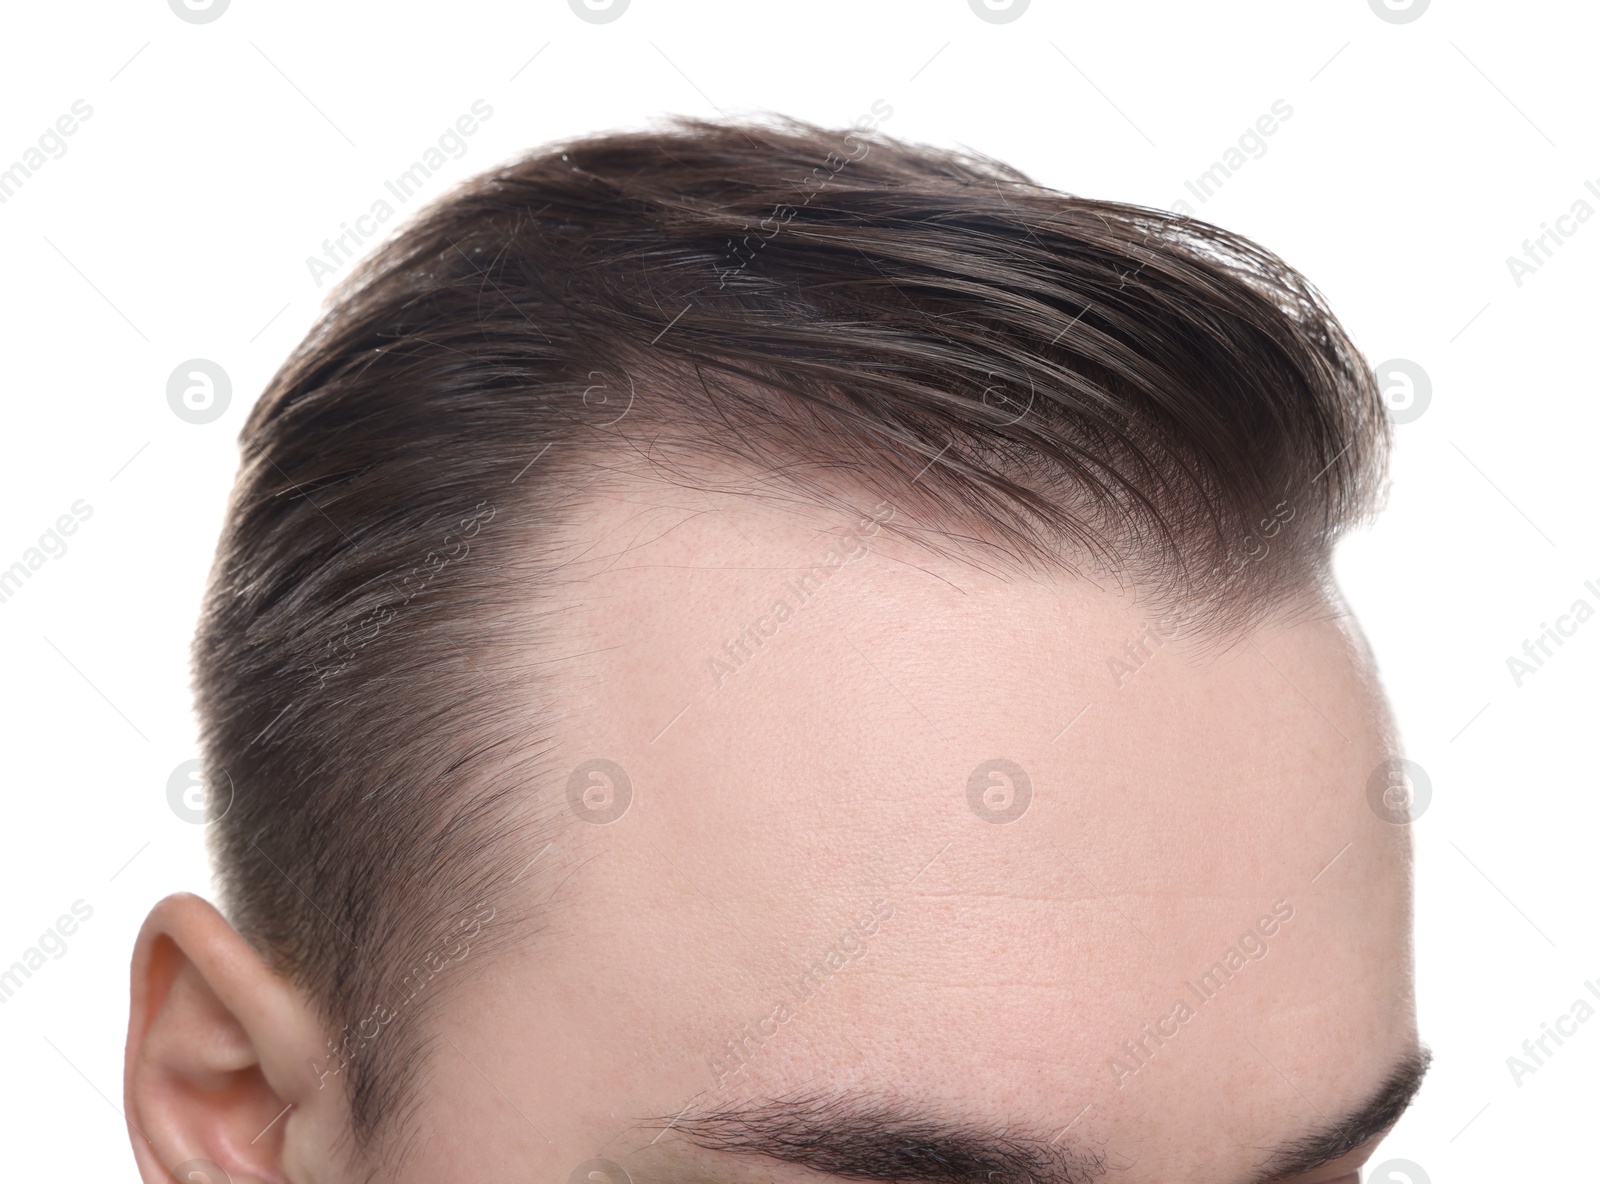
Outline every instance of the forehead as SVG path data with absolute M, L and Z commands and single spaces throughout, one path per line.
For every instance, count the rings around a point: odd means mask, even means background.
M 1003 579 L 905 545 L 886 526 L 893 507 L 865 504 L 859 516 L 776 513 L 740 500 L 680 492 L 601 505 L 571 595 L 559 673 L 561 774 L 539 792 L 569 800 L 532 892 L 544 931 L 472 992 L 447 1026 L 545 1119 L 528 1151 L 564 1179 L 564 1164 L 638 1148 L 636 1120 L 818 1089 L 860 1089 L 1041 1129 L 1063 1128 L 1150 1179 L 1200 1170 L 1247 1174 L 1270 1143 L 1362 1101 L 1410 1042 L 1407 851 L 1404 834 L 1368 807 L 1368 776 L 1390 753 L 1389 721 L 1361 644 L 1330 608 L 1219 650 L 1083 581 Z M 483 1092 L 468 1073 L 457 1081 L 465 1097 Z

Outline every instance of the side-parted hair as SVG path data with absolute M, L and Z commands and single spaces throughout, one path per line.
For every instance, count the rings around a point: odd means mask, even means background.
M 989 158 L 892 141 L 862 124 L 840 133 L 793 121 L 721 123 L 679 119 L 654 132 L 592 136 L 544 149 L 474 178 L 437 202 L 354 270 L 252 410 L 194 650 L 204 765 L 234 793 L 210 830 L 225 910 L 244 935 L 315 1000 L 329 1025 L 328 1057 L 307 1069 L 349 1094 L 357 1147 L 370 1147 L 413 1106 L 431 1047 L 424 1015 L 493 950 L 538 933 L 538 913 L 510 905 L 558 863 L 527 865 L 565 814 L 557 705 L 540 687 L 540 661 L 554 643 L 539 593 L 561 579 L 554 542 L 580 521 L 589 482 L 647 452 L 678 474 L 744 473 L 744 488 L 895 508 L 895 526 L 1016 567 L 1094 573 L 1215 628 L 1252 619 L 1325 579 L 1332 543 L 1381 499 L 1390 429 L 1372 374 L 1313 286 L 1273 254 L 1219 227 L 1159 210 L 1062 195 Z

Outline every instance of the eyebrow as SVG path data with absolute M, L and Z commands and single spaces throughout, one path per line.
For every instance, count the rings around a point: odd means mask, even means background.
M 1025 1125 L 953 1120 L 913 1109 L 907 1102 L 849 1093 L 803 1093 L 657 1121 L 699 1149 L 742 1156 L 758 1156 L 844 1179 L 877 1181 L 881 1184 L 1091 1184 L 1108 1174 L 1112 1164 L 1105 1154 Z M 1341 1117 L 1326 1121 L 1269 1149 L 1248 1184 L 1274 1184 L 1330 1164 L 1391 1128 L 1415 1097 L 1432 1056 L 1420 1046 L 1402 1058 L 1366 1100 Z
M 1251 1184 L 1274 1184 L 1317 1169 L 1335 1161 L 1392 1128 L 1415 1098 L 1432 1059 L 1431 1050 L 1419 1045 L 1397 1063 L 1385 1079 L 1366 1101 L 1342 1117 L 1322 1124 L 1307 1133 L 1281 1144 L 1270 1152 Z
M 858 1094 L 805 1093 L 680 1118 L 672 1128 L 692 1144 L 706 1150 L 764 1157 L 837 1177 L 895 1184 L 1089 1184 L 1106 1174 L 1105 1157 L 1043 1138 L 1030 1128 L 958 1121 L 917 1111 L 902 1101 L 886 1101 Z

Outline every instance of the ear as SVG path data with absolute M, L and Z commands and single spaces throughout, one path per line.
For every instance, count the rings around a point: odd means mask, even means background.
M 126 1116 L 142 1179 L 148 1184 L 264 1184 L 336 1179 L 340 1174 L 332 1149 L 346 1119 L 342 1089 L 322 1087 L 313 1059 L 324 1055 L 322 1026 L 301 991 L 271 968 L 210 903 L 196 896 L 180 893 L 162 900 L 146 919 L 134 950 L 124 1088 Z

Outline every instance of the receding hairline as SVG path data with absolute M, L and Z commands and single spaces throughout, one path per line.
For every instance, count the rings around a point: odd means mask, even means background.
M 682 121 L 662 133 L 593 136 L 542 149 L 478 176 L 428 209 L 352 274 L 322 321 L 275 377 L 242 433 L 245 462 L 223 534 L 195 657 L 205 763 L 234 778 L 236 805 L 211 831 L 230 916 L 322 1003 L 331 1026 L 357 1019 L 443 921 L 440 865 L 455 862 L 466 896 L 511 877 L 490 864 L 523 832 L 488 820 L 521 804 L 489 759 L 513 752 L 528 787 L 547 774 L 470 669 L 480 654 L 501 658 L 488 617 L 509 611 L 514 589 L 482 558 L 410 580 L 482 497 L 537 514 L 559 498 L 560 466 L 536 460 L 553 437 L 593 450 L 621 438 L 583 397 L 592 384 L 654 375 L 685 401 L 655 427 L 697 422 L 702 446 L 773 452 L 788 429 L 836 476 L 853 459 L 878 459 L 891 478 L 880 494 L 928 496 L 926 523 L 953 509 L 990 526 L 1003 547 L 1004 484 L 1073 458 L 1107 481 L 1117 462 L 1094 452 L 1140 410 L 1172 413 L 1157 426 L 1218 462 L 1139 469 L 1135 491 L 1112 492 L 1109 515 L 1153 501 L 1178 531 L 1238 539 L 1262 498 L 1253 463 L 1310 478 L 1304 551 L 1313 557 L 1365 508 L 1388 441 L 1375 383 L 1321 299 L 1286 263 L 1224 229 L 1151 210 L 1057 194 L 996 163 L 881 137 L 720 284 L 729 239 L 795 190 L 790 166 L 828 150 L 843 133 L 791 123 L 781 128 Z M 414 1020 L 355 1065 L 348 1080 L 358 1143 L 398 1112 L 417 1049 Z M 1010 413 L 988 382 L 1052 395 L 1093 428 L 1086 439 Z M 1235 604 L 1253 604 L 1271 564 L 1244 565 Z M 1160 540 L 1151 532 L 1130 540 L 1135 558 L 1149 557 Z M 787 399 L 817 422 L 774 415 Z M 473 540 L 474 556 L 498 546 L 493 530 Z M 972 479 L 991 460 L 1001 485 Z

